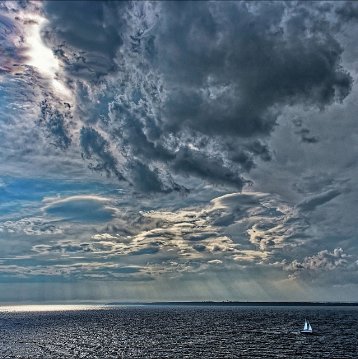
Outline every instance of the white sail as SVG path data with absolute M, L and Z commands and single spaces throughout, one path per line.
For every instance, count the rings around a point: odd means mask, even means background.
M 305 319 L 304 327 L 302 331 L 300 332 L 303 333 L 312 333 L 312 328 L 309 322 Z
M 306 319 L 305 322 L 303 330 L 306 330 L 304 331 L 308 330 L 308 325 Z

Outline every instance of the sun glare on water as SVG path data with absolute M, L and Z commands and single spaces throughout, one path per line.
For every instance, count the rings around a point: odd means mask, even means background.
M 69 311 L 86 310 L 103 309 L 107 307 L 104 305 L 14 305 L 12 306 L 0 306 L 0 312 L 12 313 L 21 312 L 52 312 Z

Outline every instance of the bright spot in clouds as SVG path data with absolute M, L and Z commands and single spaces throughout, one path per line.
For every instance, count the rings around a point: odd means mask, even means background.
M 29 56 L 28 65 L 36 67 L 42 75 L 49 78 L 55 93 L 62 96 L 69 97 L 71 92 L 67 89 L 63 83 L 57 79 L 57 73 L 60 69 L 59 61 L 54 55 L 50 48 L 45 45 L 41 38 L 41 28 L 46 24 L 47 20 L 39 15 L 33 15 L 32 21 L 28 26 L 28 31 L 26 40 L 28 48 L 27 56 Z

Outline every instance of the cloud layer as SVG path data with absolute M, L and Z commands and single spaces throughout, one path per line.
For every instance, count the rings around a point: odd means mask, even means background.
M 358 294 L 356 284 L 358 249 L 356 244 L 357 178 L 357 55 L 357 5 L 353 2 L 130 2 L 47 1 L 39 2 L 4 2 L 0 4 L 0 246 L 0 281 L 2 285 L 58 283 L 83 283 L 84 294 L 94 280 L 108 294 L 120 282 L 122 298 L 134 298 L 140 294 L 168 296 L 175 292 L 179 299 L 199 297 L 266 299 L 328 298 L 339 286 L 353 298 Z
M 48 2 L 43 8 L 47 23 L 41 32 L 46 44 L 54 49 L 58 60 L 62 63 L 63 81 L 76 96 L 70 115 L 46 102 L 42 102 L 42 123 L 54 139 L 52 143 L 61 148 L 67 148 L 72 141 L 77 141 L 92 170 L 103 172 L 131 185 L 136 190 L 153 192 L 184 191 L 185 176 L 194 177 L 212 183 L 241 189 L 247 182 L 246 175 L 259 159 L 268 161 L 272 157 L 266 140 L 277 124 L 277 118 L 286 106 L 311 106 L 322 109 L 336 101 L 340 102 L 350 93 L 353 78 L 341 65 L 342 47 L 336 37 L 339 27 L 331 18 L 332 8 L 316 4 L 292 6 L 284 3 L 261 4 L 241 3 L 125 3 L 95 3 L 90 10 L 85 2 L 78 2 L 74 5 L 78 11 L 68 12 L 65 5 L 59 2 Z M 313 143 L 317 140 L 309 136 L 305 128 L 301 129 L 302 141 Z M 76 125 L 70 125 L 69 116 L 76 118 Z M 78 17 L 76 13 L 86 13 L 86 17 Z M 81 31 L 72 31 L 80 26 Z

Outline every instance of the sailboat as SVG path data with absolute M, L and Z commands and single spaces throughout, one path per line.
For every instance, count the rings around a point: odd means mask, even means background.
M 305 319 L 304 327 L 302 331 L 301 329 L 301 333 L 304 334 L 313 334 L 312 328 L 309 322 Z

